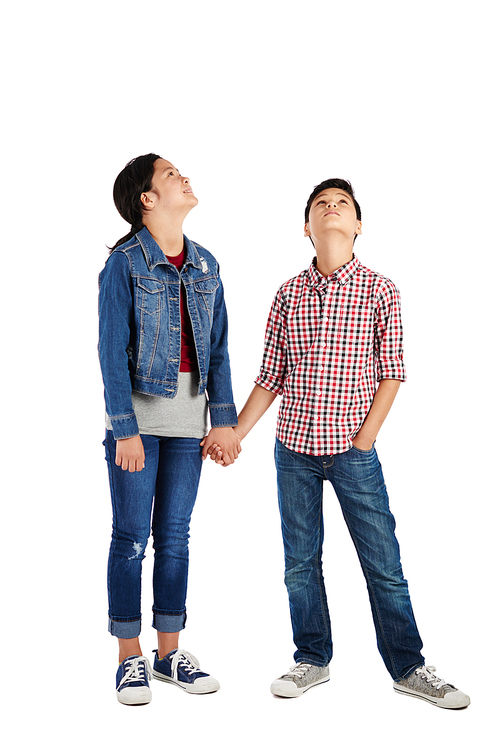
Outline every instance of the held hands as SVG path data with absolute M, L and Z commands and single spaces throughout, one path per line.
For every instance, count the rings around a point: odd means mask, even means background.
M 202 455 L 202 461 L 209 457 L 218 464 L 226 467 L 234 463 L 242 449 L 240 439 L 232 427 L 216 427 L 211 429 L 209 433 L 200 444 L 203 448 Z

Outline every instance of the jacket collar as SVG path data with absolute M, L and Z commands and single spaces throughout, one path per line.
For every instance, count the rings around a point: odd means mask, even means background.
M 353 254 L 353 259 L 327 277 L 325 277 L 317 270 L 316 263 L 316 256 L 313 260 L 307 272 L 306 277 L 307 282 L 311 290 L 320 289 L 325 289 L 332 282 L 337 283 L 341 286 L 345 286 L 358 270 L 360 264 L 357 257 Z
M 169 261 L 146 227 L 143 227 L 136 235 L 141 247 L 147 264 L 150 271 L 160 264 L 169 264 Z M 191 265 L 198 269 L 202 270 L 202 264 L 197 250 L 193 242 L 184 235 L 184 243 L 186 250 L 186 263 Z

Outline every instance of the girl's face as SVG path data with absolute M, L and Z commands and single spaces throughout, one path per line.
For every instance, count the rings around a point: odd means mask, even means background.
M 153 210 L 158 213 L 186 212 L 199 203 L 193 192 L 188 178 L 181 175 L 178 169 L 165 159 L 157 159 L 154 163 L 154 172 L 151 190 L 141 195 L 141 200 L 146 211 Z

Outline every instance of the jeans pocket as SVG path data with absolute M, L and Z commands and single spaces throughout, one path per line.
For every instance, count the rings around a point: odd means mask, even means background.
M 369 450 L 362 450 L 353 445 L 351 449 L 362 455 L 368 455 L 372 453 L 374 449 L 374 445 L 375 443 L 374 442 Z

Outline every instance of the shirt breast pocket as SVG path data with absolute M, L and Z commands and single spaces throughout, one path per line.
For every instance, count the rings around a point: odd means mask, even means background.
M 157 314 L 165 307 L 165 284 L 158 280 L 153 278 L 143 277 L 136 278 L 136 305 L 144 314 L 151 315 Z
M 342 309 L 341 323 L 344 328 L 346 333 L 365 338 L 370 338 L 373 327 L 373 317 L 374 313 L 373 306 L 369 305 L 354 305 L 351 307 L 346 307 Z

